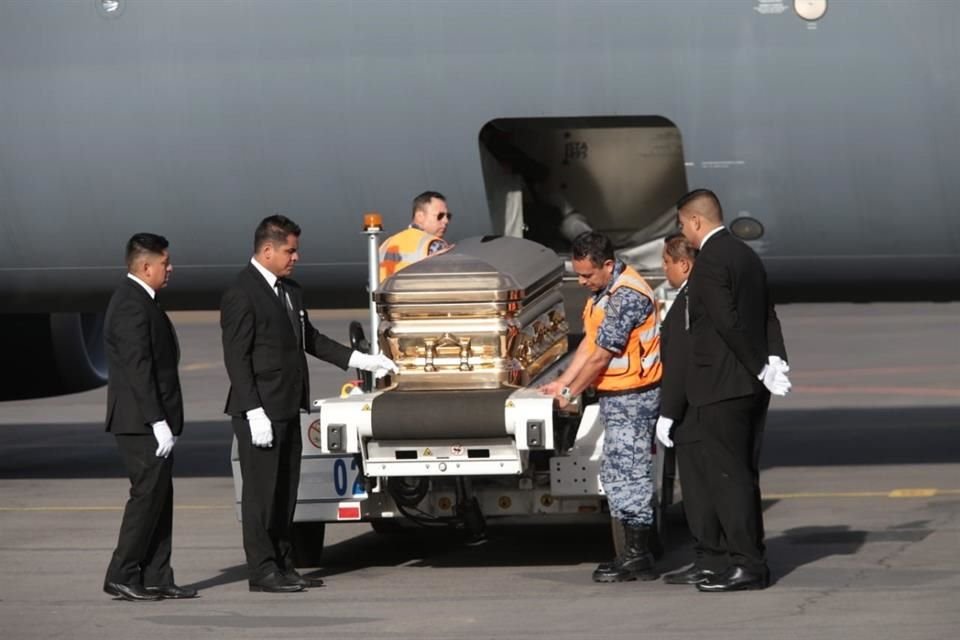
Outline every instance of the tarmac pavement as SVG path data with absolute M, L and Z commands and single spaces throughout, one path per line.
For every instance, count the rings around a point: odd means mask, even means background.
M 178 583 L 201 589 L 199 600 L 134 603 L 113 600 L 99 589 L 118 531 L 128 484 L 111 437 L 102 431 L 106 389 L 57 398 L 0 403 L 0 637 L 7 638 L 413 638 L 696 638 L 723 639 L 841 638 L 845 640 L 956 639 L 960 619 L 960 303 L 943 304 L 793 305 L 779 307 L 792 368 L 793 393 L 772 403 L 762 461 L 768 553 L 775 583 L 762 593 L 706 594 L 657 582 L 602 585 L 590 581 L 592 568 L 611 554 L 609 529 L 597 526 L 493 527 L 488 544 L 466 548 L 441 531 L 377 535 L 365 524 L 328 525 L 324 565 L 312 572 L 325 578 L 327 587 L 289 595 L 248 593 L 229 465 L 230 426 L 221 412 L 228 384 L 221 360 L 216 313 L 173 313 L 183 352 L 181 374 L 187 402 L 187 430 L 176 446 L 173 564 Z M 671 512 L 665 570 L 681 566 L 689 557 L 681 517 Z M 311 365 L 314 396 L 333 395 L 349 376 L 316 360 Z M 366 319 L 363 310 L 314 313 L 316 326 L 343 341 L 349 319 Z

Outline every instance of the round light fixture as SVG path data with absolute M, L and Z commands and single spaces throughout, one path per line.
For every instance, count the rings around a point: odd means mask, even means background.
M 745 241 L 751 241 L 759 239 L 764 233 L 764 226 L 757 220 L 750 217 L 740 217 L 733 220 L 729 226 L 730 232 L 735 236 Z
M 810 21 L 815 21 L 821 19 L 827 11 L 827 0 L 794 0 L 794 8 L 796 13 L 805 20 Z
M 123 0 L 94 0 L 94 5 L 97 11 L 102 17 L 109 18 L 117 18 L 123 13 L 124 5 Z

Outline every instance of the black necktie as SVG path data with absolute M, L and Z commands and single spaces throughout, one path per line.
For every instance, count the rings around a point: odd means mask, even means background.
M 687 287 L 684 287 L 680 292 L 678 296 L 682 298 L 684 308 L 684 312 L 685 330 L 689 332 L 690 330 L 689 300 L 687 293 Z
M 286 312 L 291 324 L 293 331 L 299 342 L 300 338 L 300 324 L 298 315 L 293 308 L 292 301 L 280 279 L 277 280 L 275 284 L 280 302 Z

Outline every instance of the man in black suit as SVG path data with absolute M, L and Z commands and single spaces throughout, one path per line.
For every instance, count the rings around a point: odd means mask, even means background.
M 705 557 L 704 547 L 709 550 L 722 548 L 722 539 L 711 538 L 703 545 L 698 536 L 705 536 L 703 523 L 698 519 L 704 510 L 704 502 L 710 499 L 705 496 L 701 470 L 690 456 L 692 450 L 688 443 L 699 441 L 691 421 L 684 421 L 689 416 L 686 389 L 686 372 L 689 347 L 687 292 L 687 282 L 695 264 L 697 250 L 682 234 L 677 233 L 665 238 L 663 253 L 663 268 L 667 282 L 678 292 L 664 320 L 661 332 L 661 348 L 663 368 L 660 415 L 656 425 L 657 440 L 666 448 L 673 448 L 677 443 L 676 455 L 683 483 L 683 504 L 686 518 L 694 537 L 695 561 L 692 566 L 664 575 L 663 580 L 669 584 L 696 584 L 704 581 L 711 570 L 703 567 L 709 558 Z M 709 534 L 719 533 L 716 528 L 710 528 Z
M 176 586 L 170 564 L 173 508 L 172 449 L 183 428 L 184 414 L 178 373 L 179 349 L 173 325 L 155 301 L 156 291 L 166 286 L 172 268 L 166 239 L 155 234 L 141 233 L 133 236 L 126 246 L 127 277 L 114 293 L 106 310 L 104 336 L 109 370 L 107 402 L 106 431 L 114 434 L 131 483 L 130 497 L 125 508 L 117 545 L 106 573 L 104 592 L 126 600 L 138 601 L 196 597 L 197 590 Z
M 225 410 L 230 416 L 238 444 L 242 481 L 241 511 L 244 548 L 249 571 L 249 590 L 281 593 L 298 591 L 311 586 L 322 586 L 322 580 L 305 578 L 296 572 L 292 559 L 291 531 L 299 483 L 301 454 L 300 411 L 309 411 L 309 381 L 305 352 L 344 369 L 354 367 L 373 372 L 377 379 L 398 368 L 388 357 L 357 352 L 319 333 L 310 323 L 299 284 L 289 278 L 298 259 L 300 227 L 283 215 L 273 215 L 262 220 L 255 232 L 253 257 L 224 294 L 221 303 L 222 342 L 226 369 L 231 383 Z
M 677 294 L 662 323 L 661 334 L 661 351 L 663 370 L 661 382 L 661 398 L 660 417 L 657 422 L 656 433 L 658 440 L 667 447 L 673 447 L 672 430 L 678 430 L 687 411 L 686 384 L 685 376 L 688 348 L 687 325 L 687 281 L 695 263 L 696 250 L 682 234 L 676 233 L 665 238 L 663 252 L 663 266 L 665 277 L 670 286 L 677 290 Z
M 714 193 L 703 188 L 689 193 L 678 202 L 678 221 L 683 235 L 699 252 L 689 279 L 686 296 L 689 340 L 685 374 L 685 390 L 689 408 L 676 440 L 680 446 L 685 499 L 694 499 L 688 507 L 689 523 L 698 546 L 697 563 L 681 577 L 704 592 L 763 589 L 769 584 L 769 571 L 766 564 L 758 472 L 761 438 L 771 393 L 784 396 L 790 387 L 782 334 L 767 289 L 765 268 L 753 250 L 730 234 L 723 226 L 721 204 Z

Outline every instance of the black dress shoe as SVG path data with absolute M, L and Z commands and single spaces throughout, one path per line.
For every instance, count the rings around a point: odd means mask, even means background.
M 711 570 L 697 567 L 695 564 L 686 568 L 663 575 L 663 581 L 668 584 L 681 585 L 694 585 L 704 583 L 710 578 L 717 575 L 717 572 Z
M 105 582 L 103 588 L 104 592 L 112 596 L 131 601 L 156 601 L 161 599 L 161 596 L 149 592 L 140 585 L 134 584 L 125 584 L 110 582 Z
M 284 573 L 285 578 L 290 582 L 297 584 L 304 588 L 318 588 L 324 586 L 324 581 L 318 577 L 306 577 L 301 575 L 294 569 L 290 569 Z
M 161 586 L 151 586 L 145 588 L 147 592 L 158 595 L 162 598 L 167 599 L 187 599 L 197 597 L 198 593 L 196 589 L 181 587 L 174 584 Z
M 254 592 L 284 593 L 299 592 L 305 588 L 301 585 L 291 581 L 281 573 L 277 572 L 272 572 L 260 580 L 254 581 L 249 581 L 249 591 Z
M 769 570 L 765 567 L 758 569 L 751 569 L 741 566 L 733 566 L 724 572 L 711 577 L 705 582 L 696 585 L 698 590 L 704 592 L 723 592 L 747 590 L 757 590 L 766 588 L 769 584 Z

